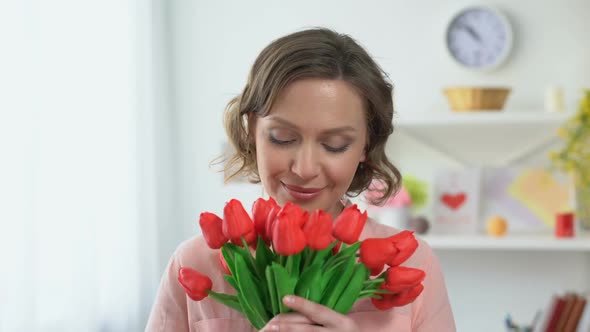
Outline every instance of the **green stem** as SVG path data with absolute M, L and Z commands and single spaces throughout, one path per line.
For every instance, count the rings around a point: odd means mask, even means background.
M 309 263 L 313 261 L 313 258 L 315 258 L 317 252 L 314 250 L 312 250 L 310 249 L 305 257 L 305 259 L 303 267 L 301 271 L 304 271 L 309 265 Z
M 288 256 L 286 262 L 286 266 L 285 266 L 289 275 L 292 276 L 293 274 L 293 262 L 294 258 L 293 255 L 289 255 L 291 256 Z
M 364 284 L 366 285 L 378 283 L 382 283 L 386 281 L 385 280 L 384 278 L 377 278 L 373 279 L 370 279 L 365 281 Z

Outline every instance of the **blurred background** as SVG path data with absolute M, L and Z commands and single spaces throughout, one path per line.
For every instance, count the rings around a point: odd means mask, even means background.
M 199 233 L 197 218 L 201 211 L 221 212 L 226 200 L 237 197 L 248 205 L 264 193 L 259 186 L 242 183 L 223 184 L 223 176 L 208 164 L 227 147 L 221 116 L 227 102 L 242 90 L 250 67 L 260 50 L 277 37 L 308 27 L 323 26 L 350 35 L 363 45 L 389 75 L 395 86 L 396 129 L 387 151 L 404 174 L 412 174 L 431 184 L 438 169 L 476 167 L 501 164 L 545 165 L 547 149 L 553 148 L 556 125 L 566 120 L 567 115 L 546 116 L 547 87 L 560 87 L 565 115 L 575 112 L 583 88 L 590 88 L 590 2 L 586 0 L 477 1 L 500 9 L 511 23 L 514 39 L 510 54 L 502 66 L 492 71 L 477 71 L 458 65 L 447 49 L 445 34 L 452 17 L 464 8 L 476 4 L 469 0 L 367 1 L 301 1 L 101 0 L 0 0 L 0 331 L 143 331 L 163 271 L 174 249 L 184 240 Z M 503 331 L 506 313 L 518 321 L 530 324 L 538 310 L 544 309 L 553 294 L 569 290 L 582 292 L 590 289 L 590 237 L 578 237 L 569 245 L 533 237 L 498 245 L 473 233 L 453 238 L 432 237 L 430 242 L 442 263 L 459 331 Z M 443 87 L 456 86 L 506 86 L 512 89 L 502 113 L 525 112 L 526 116 L 453 121 Z M 460 139 L 432 147 L 441 138 L 423 133 L 460 133 Z M 421 212 L 433 219 L 430 203 Z

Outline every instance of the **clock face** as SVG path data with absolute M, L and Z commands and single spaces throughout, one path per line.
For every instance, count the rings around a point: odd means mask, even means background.
M 446 41 L 447 47 L 452 57 L 460 64 L 467 67 L 477 69 L 488 69 L 496 67 L 506 59 L 510 51 L 512 44 L 512 33 L 510 25 L 506 18 L 498 11 L 490 8 L 480 7 L 472 7 L 462 11 L 453 18 L 447 29 L 446 36 Z

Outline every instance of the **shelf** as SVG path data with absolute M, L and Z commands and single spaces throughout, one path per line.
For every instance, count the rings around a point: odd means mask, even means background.
M 415 128 L 431 126 L 440 126 L 451 127 L 469 125 L 481 125 L 485 126 L 494 125 L 514 125 L 518 126 L 539 125 L 547 125 L 551 126 L 562 123 L 572 116 L 574 112 L 561 112 L 527 111 L 508 110 L 506 111 L 483 111 L 461 112 L 444 111 L 439 113 L 432 112 L 430 113 L 400 114 L 394 121 L 400 128 Z
M 498 111 L 456 112 L 446 111 L 438 113 L 431 113 L 401 114 L 394 120 L 395 134 L 407 136 L 425 145 L 454 159 L 459 163 L 465 166 L 476 166 L 487 165 L 506 166 L 546 148 L 557 141 L 556 131 L 573 113 L 568 112 L 554 113 L 549 113 L 542 111 Z
M 485 235 L 432 235 L 419 236 L 425 241 L 434 249 L 457 250 L 508 250 L 531 251 L 577 251 L 590 252 L 590 234 L 586 233 L 582 233 L 573 238 L 565 238 L 561 239 L 555 238 L 552 234 L 532 235 L 508 235 L 504 237 L 496 238 Z

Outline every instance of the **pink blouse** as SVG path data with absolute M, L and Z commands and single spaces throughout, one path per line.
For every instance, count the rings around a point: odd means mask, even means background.
M 192 300 L 187 296 L 177 280 L 179 267 L 190 267 L 209 276 L 213 282 L 213 291 L 235 294 L 235 290 L 225 281 L 218 257 L 218 252 L 209 248 L 201 235 L 183 242 L 173 255 L 162 278 L 159 290 L 145 331 L 190 331 L 215 332 L 222 331 L 249 332 L 255 330 L 241 313 L 208 298 L 198 302 Z M 429 332 L 439 332 L 456 331 L 454 320 L 448 297 L 443 275 L 437 259 L 429 246 L 423 241 L 419 239 L 419 246 L 415 253 L 402 265 L 425 270 L 424 291 L 413 303 L 386 311 L 378 311 L 367 298 L 357 301 L 348 315 L 358 324 L 362 331 L 385 331 L 408 332 L 412 331 Z M 384 237 L 396 234 L 398 230 L 368 219 L 360 238 Z

